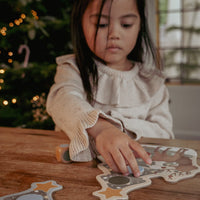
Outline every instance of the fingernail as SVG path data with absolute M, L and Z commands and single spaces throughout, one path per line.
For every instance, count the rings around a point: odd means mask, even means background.
M 135 177 L 139 177 L 140 176 L 140 172 L 137 172 L 135 175 Z
M 150 158 L 148 158 L 147 161 L 148 164 L 152 164 L 152 159 Z
M 123 175 L 127 176 L 129 175 L 129 172 L 128 172 Z

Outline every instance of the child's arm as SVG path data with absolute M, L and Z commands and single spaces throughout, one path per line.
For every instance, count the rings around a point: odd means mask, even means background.
M 78 69 L 75 65 L 73 59 L 65 56 L 61 57 L 61 61 L 58 60 L 58 64 L 57 71 L 55 77 L 55 83 L 51 88 L 48 95 L 46 106 L 48 114 L 51 116 L 55 123 L 57 128 L 60 129 L 66 133 L 70 140 L 69 150 L 70 154 L 70 158 L 74 161 L 88 161 L 92 160 L 93 156 L 90 147 L 89 138 L 86 129 L 94 126 L 100 116 L 104 117 L 109 120 L 120 128 L 120 124 L 118 121 L 102 112 L 101 110 L 95 108 L 87 102 L 86 96 L 82 85 L 82 81 Z
M 145 119 L 140 118 L 130 119 L 124 119 L 124 122 L 121 118 L 124 124 L 129 124 L 125 128 L 132 131 L 133 132 L 137 135 L 137 140 L 141 137 L 156 138 L 164 138 L 168 139 L 170 138 L 174 138 L 174 135 L 172 131 L 172 118 L 171 114 L 169 110 L 169 96 L 168 91 L 165 85 L 162 85 L 153 98 L 151 98 L 151 107 L 148 111 L 148 113 Z
M 120 172 L 127 176 L 128 172 L 127 165 L 128 164 L 133 172 L 134 176 L 138 177 L 140 174 L 136 159 L 135 158 L 133 151 L 140 157 L 148 164 L 151 164 L 151 159 L 144 149 L 143 149 L 141 145 L 132 139 L 113 125 L 106 121 L 106 120 L 99 118 L 96 124 L 91 128 L 87 129 L 87 132 L 94 138 L 96 143 L 96 147 L 98 151 L 103 157 L 104 158 L 106 163 L 110 166 L 113 171 Z

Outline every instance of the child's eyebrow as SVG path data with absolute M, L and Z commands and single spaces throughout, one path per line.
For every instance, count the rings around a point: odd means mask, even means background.
M 134 14 L 126 14 L 128 15 L 124 15 L 120 17 L 121 19 L 126 18 L 138 18 L 138 16 Z
M 91 17 L 89 18 L 93 18 L 93 17 L 97 18 L 101 17 L 105 18 L 109 18 L 109 16 L 108 15 L 100 14 L 93 14 L 89 16 Z
M 111 17 L 109 15 L 101 14 L 93 14 L 89 16 L 91 17 L 90 18 L 96 17 L 97 18 L 101 17 L 104 18 L 108 19 Z M 120 19 L 129 18 L 138 18 L 138 16 L 134 14 L 127 14 L 119 17 Z

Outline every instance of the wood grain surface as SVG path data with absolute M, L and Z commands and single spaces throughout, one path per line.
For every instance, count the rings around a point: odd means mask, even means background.
M 92 195 L 93 192 L 98 190 L 101 188 L 96 179 L 97 175 L 102 173 L 96 166 L 96 162 L 94 161 L 83 163 L 72 163 L 70 164 L 58 163 L 55 156 L 55 152 L 56 146 L 66 143 L 70 143 L 67 137 L 63 132 L 58 132 L 46 130 L 25 129 L 17 128 L 0 127 L 0 197 L 11 194 L 20 192 L 29 189 L 33 182 L 43 182 L 49 180 L 53 180 L 64 187 L 63 189 L 54 193 L 53 196 L 55 200 L 94 200 L 99 198 Z M 200 200 L 200 175 L 196 175 L 194 178 L 183 180 L 175 184 L 167 183 L 161 178 L 152 179 L 152 185 L 148 187 L 131 192 L 129 195 L 129 200 L 196 200 Z M 198 155 L 198 163 L 200 166 L 200 141 L 155 139 L 143 138 L 140 142 L 144 144 L 150 144 L 191 148 L 197 151 Z

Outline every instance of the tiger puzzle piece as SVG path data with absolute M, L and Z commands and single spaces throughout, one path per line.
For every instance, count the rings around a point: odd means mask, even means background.
M 98 191 L 93 192 L 93 195 L 98 197 L 102 200 L 118 200 L 116 199 L 124 200 L 128 200 L 128 193 L 137 189 L 143 188 L 149 186 L 152 178 L 163 177 L 165 181 L 175 183 L 183 179 L 192 178 L 198 173 L 200 173 L 200 167 L 197 163 L 197 153 L 192 149 L 175 147 L 171 147 L 152 145 L 142 145 L 146 151 L 150 153 L 152 160 L 153 161 L 151 165 L 147 165 L 141 158 L 137 158 L 138 165 L 142 167 L 144 170 L 141 176 L 137 178 L 131 174 L 127 176 L 117 173 L 113 172 L 105 162 L 99 164 L 98 166 L 100 170 L 102 170 L 103 174 L 101 174 L 96 177 L 102 188 Z
M 30 189 L 17 193 L 1 197 L 0 196 L 0 200 L 53 200 L 52 195 L 53 192 L 60 190 L 63 188 L 62 186 L 57 184 L 55 181 L 49 180 L 50 181 L 40 182 L 32 183 Z

